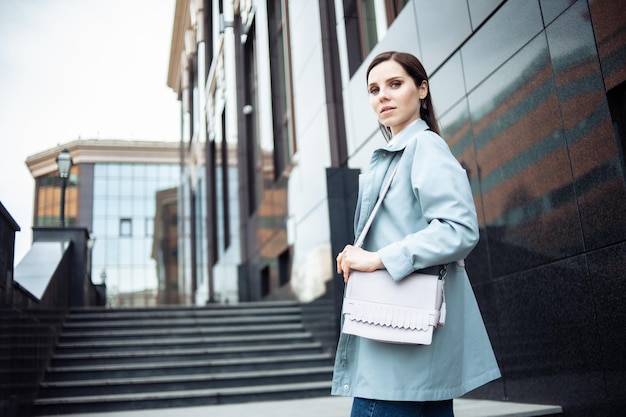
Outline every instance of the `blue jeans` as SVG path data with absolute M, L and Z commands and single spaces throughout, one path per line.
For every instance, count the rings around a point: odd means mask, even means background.
M 351 413 L 351 417 L 454 417 L 453 410 L 453 400 L 419 402 L 393 401 L 387 401 L 358 398 L 354 398 Z

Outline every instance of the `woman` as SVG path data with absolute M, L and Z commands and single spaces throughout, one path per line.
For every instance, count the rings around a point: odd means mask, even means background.
M 415 271 L 447 263 L 446 295 L 447 315 L 445 327 L 436 329 L 431 345 L 392 344 L 374 341 L 342 333 L 338 343 L 333 380 L 332 395 L 355 396 L 351 417 L 394 416 L 453 416 L 452 399 L 501 376 L 462 261 L 477 244 L 479 236 L 475 209 L 467 175 L 439 134 L 438 124 L 433 108 L 426 72 L 417 58 L 409 54 L 391 51 L 376 56 L 367 70 L 367 83 L 370 101 L 387 142 L 373 152 L 368 173 L 361 175 L 355 221 L 355 236 L 359 235 L 384 183 L 397 163 L 398 170 L 361 249 L 348 244 L 337 257 L 337 270 L 348 282 L 351 270 L 368 271 L 385 268 L 394 280 L 399 280 Z

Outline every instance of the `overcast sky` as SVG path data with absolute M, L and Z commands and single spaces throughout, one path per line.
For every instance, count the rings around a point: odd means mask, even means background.
M 32 236 L 34 181 L 25 163 L 26 157 L 77 139 L 179 140 L 179 103 L 174 92 L 166 85 L 175 0 L 0 0 L 0 131 L 2 147 L 0 151 L 0 200 L 22 229 L 16 235 L 16 263 L 23 258 L 31 244 Z

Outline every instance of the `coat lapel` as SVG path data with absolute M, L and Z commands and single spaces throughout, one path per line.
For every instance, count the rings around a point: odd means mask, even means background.
M 428 129 L 428 125 L 420 119 L 415 124 L 406 129 L 408 130 L 402 133 L 391 147 L 381 147 L 376 149 L 373 153 L 370 161 L 369 172 L 360 176 L 360 185 L 359 200 L 357 203 L 357 216 L 355 219 L 355 243 L 360 234 L 373 208 L 382 189 L 385 180 L 391 172 L 390 168 L 400 161 L 397 155 L 401 154 L 412 139 L 420 132 Z
M 361 175 L 362 199 L 356 207 L 359 207 L 358 220 L 355 232 L 355 243 L 363 228 L 374 207 L 380 193 L 383 187 L 384 180 L 390 172 L 390 168 L 397 152 L 389 152 L 385 150 L 376 150 L 372 158 L 370 166 L 370 172 Z

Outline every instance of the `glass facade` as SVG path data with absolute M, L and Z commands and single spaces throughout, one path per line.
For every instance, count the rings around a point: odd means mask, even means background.
M 158 191 L 178 186 L 179 182 L 179 166 L 174 164 L 113 163 L 96 163 L 94 169 L 93 200 L 93 233 L 96 239 L 93 249 L 92 267 L 93 281 L 97 283 L 106 280 L 108 301 L 110 306 L 135 306 L 151 305 L 155 303 L 158 284 L 156 262 L 152 257 L 156 195 Z

